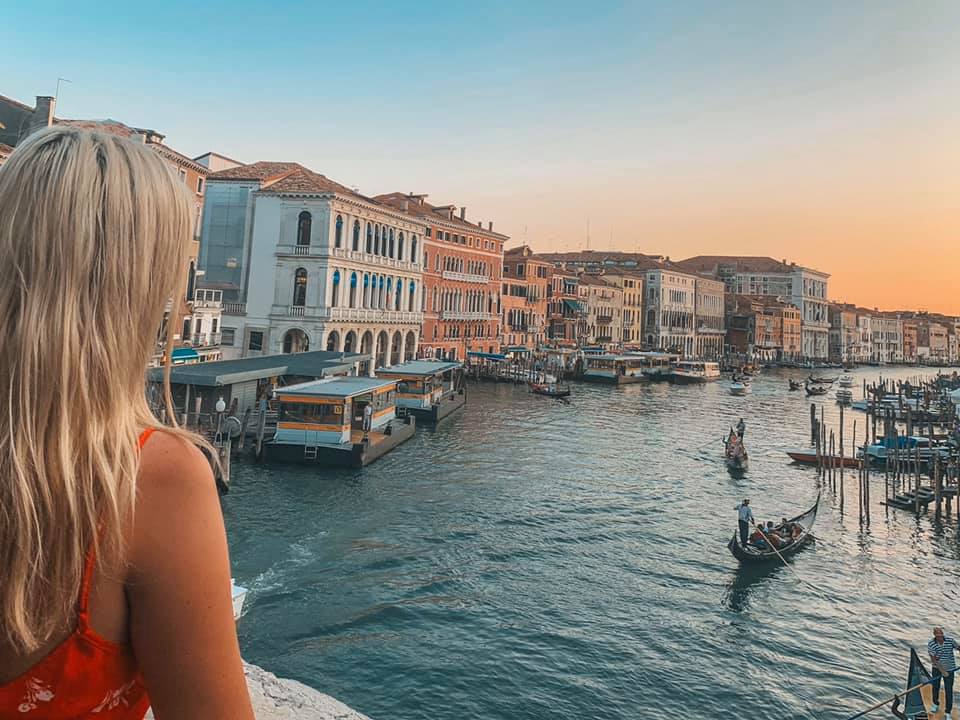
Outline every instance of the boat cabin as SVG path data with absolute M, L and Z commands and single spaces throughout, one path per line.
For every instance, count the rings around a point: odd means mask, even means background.
M 457 362 L 430 360 L 412 360 L 390 367 L 377 370 L 377 375 L 382 378 L 397 381 L 396 403 L 398 414 L 402 416 L 409 414 L 415 415 L 419 421 L 436 422 L 465 405 L 465 390 L 461 363 Z
M 300 445 L 341 445 L 362 440 L 365 431 L 380 431 L 396 418 L 396 400 L 397 380 L 363 377 L 341 377 L 313 381 L 280 388 L 275 391 L 275 397 L 279 404 L 279 415 L 274 443 Z M 369 428 L 364 428 L 365 410 L 369 405 L 372 409 Z
M 686 360 L 679 360 L 673 363 L 673 369 L 671 373 L 671 381 L 679 383 L 704 383 L 719 380 L 720 376 L 720 368 L 717 362 L 708 361 Z
M 584 356 L 584 374 L 582 379 L 586 381 L 619 384 L 635 383 L 650 379 L 658 379 L 659 375 L 669 373 L 671 363 L 677 356 L 665 353 L 649 352 L 626 354 L 589 354 Z

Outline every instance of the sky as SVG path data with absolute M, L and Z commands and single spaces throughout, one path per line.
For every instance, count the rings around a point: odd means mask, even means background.
M 535 250 L 618 249 L 682 258 L 698 254 L 770 255 L 829 272 L 831 298 L 883 309 L 908 308 L 960 314 L 958 219 L 960 215 L 960 5 L 956 0 L 807 2 L 500 2 L 232 2 L 94 3 L 1 2 L 8 5 L 0 31 L 0 93 L 32 104 L 35 95 L 54 94 L 61 76 L 58 117 L 113 119 L 162 132 L 171 146 L 192 157 L 213 150 L 242 161 L 294 160 L 368 195 L 394 191 L 429 193 L 430 202 L 466 206 L 468 219 L 484 221 Z

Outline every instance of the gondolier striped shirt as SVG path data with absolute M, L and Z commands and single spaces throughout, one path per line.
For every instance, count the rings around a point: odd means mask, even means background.
M 958 647 L 956 641 L 951 636 L 944 636 L 944 643 L 938 643 L 935 638 L 930 640 L 928 644 L 928 650 L 931 657 L 937 657 L 943 670 L 950 672 L 957 669 L 953 651 Z

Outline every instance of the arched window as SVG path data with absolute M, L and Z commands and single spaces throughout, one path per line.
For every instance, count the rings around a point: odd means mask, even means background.
M 394 257 L 394 253 L 395 249 L 394 243 L 395 239 L 394 234 L 394 230 L 391 228 L 389 231 L 389 243 L 387 255 L 392 258 Z
M 335 247 L 338 248 L 342 247 L 343 219 L 341 215 L 337 215 L 336 219 L 335 228 Z
M 332 277 L 331 307 L 337 307 L 338 305 L 340 286 L 340 274 L 339 270 L 335 270 Z
M 374 234 L 374 246 L 373 255 L 381 255 L 380 247 L 381 249 L 381 230 L 379 225 L 376 224 Z
M 404 236 L 402 230 L 398 234 L 397 255 L 397 259 L 401 261 L 404 259 Z
M 302 268 L 298 268 L 295 273 L 293 300 L 292 305 L 301 307 L 305 305 L 306 296 L 307 278 L 308 277 L 306 269 Z
M 357 278 L 356 271 L 351 276 L 350 282 L 349 297 L 349 307 L 353 308 L 356 307 Z
M 412 312 L 414 311 L 415 287 L 415 283 L 411 280 L 409 283 L 409 311 Z
M 364 308 L 370 307 L 370 277 L 368 274 L 364 274 L 363 279 L 362 304 Z
M 416 263 L 418 262 L 417 247 L 417 236 L 412 234 L 411 241 L 410 256 L 411 262 Z
M 352 244 L 352 249 L 354 252 L 359 251 L 360 241 L 360 236 L 361 230 L 359 221 L 355 220 L 353 227 Z
M 367 223 L 366 230 L 366 253 L 372 254 L 373 250 L 373 229 L 371 223 Z
M 394 303 L 394 310 L 398 311 L 402 310 L 402 288 L 403 284 L 402 280 L 398 280 L 396 285 Z
M 311 242 L 312 215 L 307 211 L 302 211 L 298 217 L 297 246 L 309 246 Z

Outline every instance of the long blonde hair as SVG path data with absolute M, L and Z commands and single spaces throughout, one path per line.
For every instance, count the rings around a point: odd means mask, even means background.
M 32 135 L 14 151 L 0 171 L 0 442 L 0 640 L 25 651 L 34 650 L 64 627 L 74 615 L 87 552 L 94 548 L 99 560 L 123 558 L 125 530 L 132 519 L 139 463 L 138 434 L 144 428 L 158 425 L 145 400 L 145 370 L 155 347 L 167 304 L 186 280 L 182 268 L 192 223 L 187 191 L 160 157 L 144 145 L 104 133 L 57 127 Z M 164 390 L 169 399 L 169 367 Z

